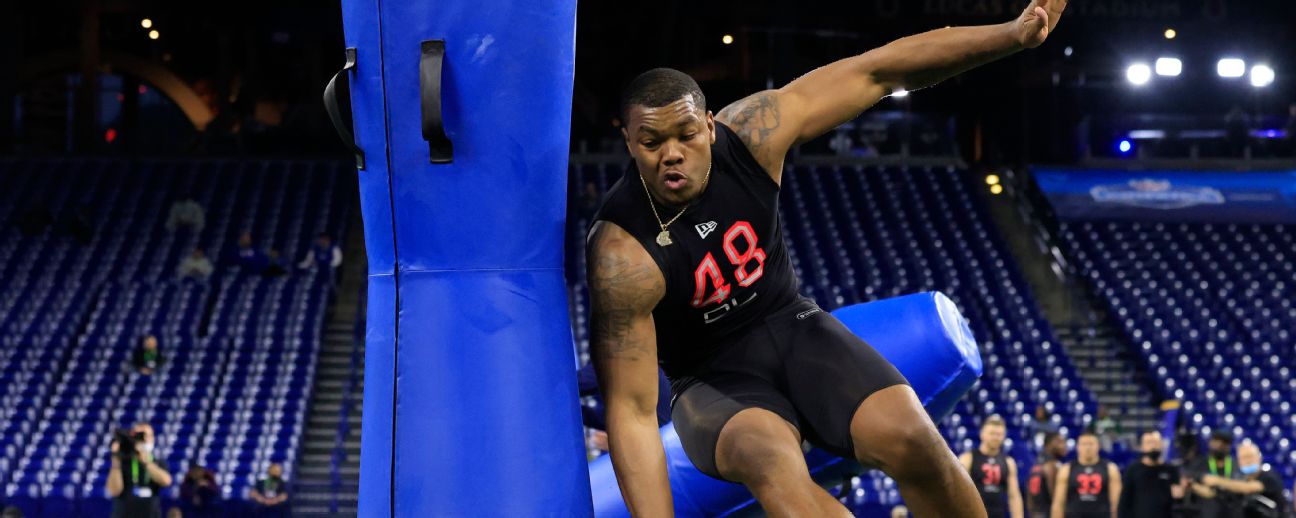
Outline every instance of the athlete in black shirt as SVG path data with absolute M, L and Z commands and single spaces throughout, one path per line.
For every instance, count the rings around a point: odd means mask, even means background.
M 1017 476 L 1017 466 L 1015 460 L 1008 456 L 1002 448 L 1006 434 L 1006 426 L 1004 420 L 996 414 L 985 420 L 980 429 L 980 444 L 976 450 L 963 453 L 959 459 L 964 468 L 968 470 L 985 506 L 988 518 L 1023 518 L 1023 506 Z
M 1052 502 L 1052 495 L 1061 458 L 1065 457 L 1067 452 L 1065 439 L 1056 432 L 1047 432 L 1044 438 L 1041 454 L 1035 465 L 1031 469 L 1028 484 L 1028 510 L 1030 518 L 1049 518 Z
M 1101 458 L 1099 454 L 1099 444 L 1097 436 L 1092 432 L 1084 432 L 1077 440 L 1076 446 L 1077 456 L 1076 461 L 1063 466 L 1059 471 L 1051 514 L 1052 518 L 1116 518 L 1118 499 L 1122 490 L 1120 474 L 1116 465 Z
M 674 386 L 673 419 L 689 459 L 708 475 L 745 484 L 770 515 L 846 516 L 844 507 L 810 478 L 801 447 L 802 437 L 828 451 L 879 467 L 895 478 L 916 516 L 985 516 L 971 481 L 944 443 L 913 392 L 890 364 L 833 318 L 799 295 L 779 228 L 777 202 L 785 155 L 790 149 L 852 119 L 891 92 L 926 87 L 967 70 L 1042 43 L 1061 17 L 1067 0 L 1034 0 L 1015 21 L 1000 25 L 948 28 L 902 39 L 878 49 L 816 69 L 780 89 L 756 93 L 712 115 L 696 82 L 680 72 L 660 68 L 639 76 L 624 91 L 621 106 L 622 132 L 634 165 L 607 196 L 587 240 L 587 273 L 592 305 L 591 334 L 596 367 L 605 395 L 610 453 L 622 493 L 632 514 L 653 517 L 671 515 L 671 497 L 656 415 L 658 360 Z

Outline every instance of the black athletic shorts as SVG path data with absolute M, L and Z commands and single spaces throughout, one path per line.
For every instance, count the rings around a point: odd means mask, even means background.
M 690 375 L 672 379 L 673 391 L 672 418 L 684 449 L 693 464 L 703 473 L 723 481 L 716 466 L 715 455 L 718 438 L 725 423 L 740 411 L 753 407 L 770 410 L 796 427 L 806 441 L 838 456 L 854 459 L 854 449 L 850 434 L 850 422 L 861 403 L 877 390 L 908 383 L 893 365 L 831 315 L 810 301 L 804 299 L 771 315 L 738 338 L 728 341 L 713 358 Z

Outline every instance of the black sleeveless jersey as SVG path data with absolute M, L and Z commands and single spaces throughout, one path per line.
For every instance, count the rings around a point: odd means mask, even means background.
M 1002 452 L 992 456 L 983 454 L 979 448 L 972 452 L 971 476 L 984 504 L 989 518 L 1002 518 L 1008 516 L 1007 495 L 1007 488 L 1006 484 L 1009 476 L 1006 453 Z
M 1109 495 L 1108 461 L 1100 460 L 1094 465 L 1082 465 L 1077 462 L 1071 464 L 1067 485 L 1067 496 L 1065 513 L 1068 518 L 1111 518 L 1111 507 Z
M 1046 513 L 1050 512 L 1052 501 L 1052 493 L 1053 487 L 1049 484 L 1048 479 L 1045 475 L 1045 466 L 1054 461 L 1046 460 L 1042 459 L 1032 467 L 1029 475 L 1027 496 L 1028 504 L 1028 510 L 1033 513 Z
M 712 357 L 720 346 L 776 311 L 800 300 L 798 282 L 790 264 L 782 234 L 778 208 L 779 187 L 731 129 L 717 121 L 710 178 L 704 190 L 680 218 L 668 227 L 672 244 L 663 247 L 656 242 L 660 228 L 649 205 L 650 201 L 633 163 L 609 191 L 594 221 L 612 222 L 629 233 L 650 253 L 665 278 L 666 294 L 653 311 L 661 367 L 673 379 L 692 374 Z M 679 211 L 657 203 L 657 211 L 665 222 Z

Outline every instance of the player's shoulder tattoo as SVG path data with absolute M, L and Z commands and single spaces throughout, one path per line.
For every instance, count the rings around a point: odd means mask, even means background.
M 781 108 L 777 92 L 769 90 L 756 93 L 731 104 L 720 111 L 716 118 L 729 126 L 739 137 L 758 160 L 764 162 L 769 159 L 771 154 L 781 155 L 787 150 L 777 150 L 771 149 L 770 141 L 772 136 L 780 127 L 782 123 Z

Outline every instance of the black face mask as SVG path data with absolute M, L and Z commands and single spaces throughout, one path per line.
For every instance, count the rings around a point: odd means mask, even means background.
M 1162 450 L 1150 450 L 1143 453 L 1144 457 L 1151 461 L 1156 461 L 1160 460 L 1162 454 Z

